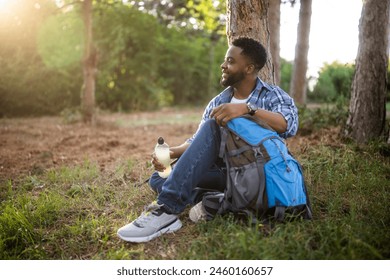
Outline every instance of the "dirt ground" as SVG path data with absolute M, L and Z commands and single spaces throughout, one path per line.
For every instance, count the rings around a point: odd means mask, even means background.
M 203 110 L 194 110 L 185 111 L 167 110 L 156 112 L 148 112 L 129 114 L 100 114 L 96 125 L 92 127 L 79 122 L 65 123 L 63 117 L 51 117 L 0 119 L 0 181 L 17 178 L 23 175 L 33 175 L 42 173 L 46 169 L 82 164 L 86 160 L 97 163 L 102 171 L 108 171 L 118 165 L 118 162 L 122 162 L 131 158 L 141 163 L 149 160 L 158 136 L 163 136 L 170 145 L 179 145 L 196 131 Z M 290 140 L 288 145 L 293 152 L 302 151 L 312 139 L 296 136 Z M 190 121 L 179 122 L 182 117 L 188 114 L 199 116 Z M 167 124 L 161 124 L 157 121 L 162 119 L 179 120 L 179 121 Z
M 158 137 L 163 136 L 170 145 L 179 145 L 196 130 L 198 124 L 194 122 L 179 124 L 156 124 L 152 121 L 148 125 L 148 120 L 152 120 L 164 118 L 180 118 L 185 112 L 171 111 L 167 110 L 162 112 L 127 114 L 100 114 L 97 121 L 96 125 L 92 127 L 81 122 L 65 123 L 63 117 L 51 117 L 0 119 L 0 180 L 13 179 L 23 175 L 31 175 L 38 174 L 47 169 L 54 168 L 64 165 L 78 165 L 87 160 L 98 164 L 101 170 L 108 170 L 115 167 L 117 163 L 131 158 L 140 161 L 148 161 Z M 199 110 L 199 119 L 202 114 Z M 192 114 L 197 113 L 191 110 Z

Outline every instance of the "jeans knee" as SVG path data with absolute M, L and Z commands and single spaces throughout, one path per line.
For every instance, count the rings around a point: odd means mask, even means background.
M 214 136 L 216 140 L 218 140 L 219 142 L 221 133 L 220 127 L 217 123 L 215 119 L 210 119 L 204 122 L 206 123 L 203 124 L 203 128 L 204 126 L 206 130 L 206 134 L 209 136 Z
M 162 186 L 166 179 L 160 177 L 157 172 L 154 172 L 150 178 L 149 181 L 149 185 L 153 191 L 157 193 L 161 193 L 162 189 Z
M 212 128 L 216 128 L 220 127 L 218 126 L 216 121 L 213 117 L 212 119 L 207 119 L 209 120 L 205 121 L 204 125 L 207 125 L 211 127 Z
M 207 129 L 214 135 L 216 134 L 220 134 L 220 128 L 215 119 L 210 119 L 204 122 L 203 127 Z

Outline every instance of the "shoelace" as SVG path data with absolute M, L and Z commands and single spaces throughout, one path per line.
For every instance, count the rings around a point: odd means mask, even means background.
M 153 202 L 147 206 L 146 206 L 144 210 L 140 216 L 135 222 L 140 226 L 143 227 L 143 225 L 147 223 L 152 217 L 151 214 L 155 211 L 161 208 L 162 205 L 158 205 L 156 201 Z
M 161 208 L 163 206 L 161 205 L 160 205 L 156 202 L 158 201 L 153 201 L 153 202 L 144 208 L 144 212 L 153 212 L 153 211 Z

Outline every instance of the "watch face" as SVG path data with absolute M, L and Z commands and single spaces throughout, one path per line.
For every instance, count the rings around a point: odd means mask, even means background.
M 257 109 L 257 107 L 255 105 L 251 104 L 249 106 L 251 110 L 252 111 L 256 111 Z
M 254 105 L 249 103 L 247 105 L 249 112 L 250 115 L 254 115 L 258 108 Z

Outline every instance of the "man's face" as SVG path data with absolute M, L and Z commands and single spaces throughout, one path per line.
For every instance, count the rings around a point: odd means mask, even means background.
M 234 46 L 230 46 L 226 53 L 224 62 L 221 64 L 222 74 L 220 84 L 225 87 L 233 86 L 240 82 L 245 78 L 246 72 L 246 68 L 248 64 L 247 58 L 245 56 L 241 55 L 242 49 Z

